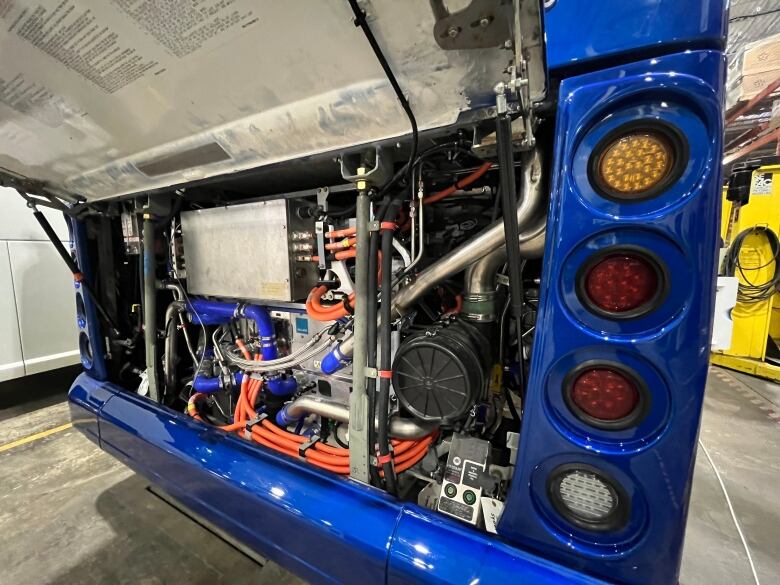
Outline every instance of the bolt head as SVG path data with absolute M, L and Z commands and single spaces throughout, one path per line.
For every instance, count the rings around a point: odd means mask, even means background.
M 460 31 L 459 27 L 452 25 L 454 26 L 450 26 L 447 30 L 447 36 L 450 38 L 455 38 L 459 35 Z
M 482 17 L 479 21 L 479 25 L 481 28 L 485 28 L 489 26 L 492 20 L 488 17 Z

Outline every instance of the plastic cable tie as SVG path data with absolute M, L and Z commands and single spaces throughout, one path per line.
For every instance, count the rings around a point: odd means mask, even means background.
M 378 466 L 382 466 L 387 463 L 392 463 L 393 459 L 392 454 L 388 453 L 387 455 L 378 455 L 377 458 L 377 462 Z
M 262 413 L 255 418 L 247 421 L 246 426 L 246 430 L 251 433 L 253 427 L 259 424 L 269 416 L 265 413 Z

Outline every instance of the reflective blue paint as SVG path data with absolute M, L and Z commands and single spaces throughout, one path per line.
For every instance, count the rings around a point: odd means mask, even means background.
M 544 12 L 544 24 L 547 42 L 547 63 L 551 70 L 595 66 L 594 61 L 609 60 L 634 61 L 658 52 L 669 53 L 673 50 L 694 49 L 723 49 L 725 44 L 727 20 L 725 12 L 727 4 L 725 0 L 555 0 Z
M 307 582 L 351 585 L 431 583 L 532 583 L 536 585 L 603 585 L 603 581 L 596 580 L 504 543 L 484 533 L 411 504 L 400 503 L 381 491 L 337 476 L 247 442 L 112 385 L 81 374 L 68 393 L 74 419 L 99 420 L 100 446 L 195 511 L 251 548 L 302 576 Z
M 505 538 L 529 546 L 550 559 L 621 582 L 642 585 L 676 583 L 679 567 L 699 421 L 708 366 L 720 197 L 721 107 L 725 65 L 720 51 L 701 51 L 676 54 L 564 80 L 560 89 L 550 211 L 538 322 L 545 324 L 536 334 L 516 473 L 498 532 Z M 621 123 L 635 119 L 662 120 L 680 128 L 689 140 L 690 159 L 680 181 L 657 199 L 624 205 L 603 199 L 590 186 L 586 171 L 588 154 L 601 136 Z M 595 251 L 617 244 L 638 245 L 656 254 L 667 266 L 671 282 L 666 298 L 656 311 L 635 320 L 613 322 L 591 314 L 579 301 L 575 292 L 576 269 Z M 616 432 L 592 428 L 571 414 L 563 401 L 563 378 L 575 365 L 591 359 L 614 361 L 631 367 L 647 384 L 651 398 L 650 412 L 635 429 Z M 617 480 L 628 493 L 632 513 L 623 530 L 596 534 L 573 526 L 552 509 L 546 490 L 551 471 L 560 464 L 587 462 Z
M 81 352 L 81 359 L 83 367 L 98 379 L 105 380 L 108 376 L 104 357 L 105 347 L 97 311 L 93 301 L 83 288 L 79 282 L 75 282 L 76 295 L 81 297 L 84 306 L 86 319 L 76 319 L 79 330 L 79 344 Z M 86 228 L 84 223 L 72 218 L 68 218 L 68 223 L 71 239 L 70 244 L 72 253 L 75 253 L 75 258 L 81 272 L 87 281 L 94 283 L 96 276 L 89 261 Z M 85 340 L 89 341 L 92 357 L 88 358 L 84 350 Z

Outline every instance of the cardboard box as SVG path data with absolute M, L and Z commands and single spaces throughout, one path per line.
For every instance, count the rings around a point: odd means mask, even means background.
M 752 75 L 763 72 L 774 71 L 780 76 L 780 35 L 773 35 L 749 45 L 745 47 L 742 63 L 742 76 Z
M 769 71 L 761 72 L 751 74 L 743 75 L 739 82 L 737 92 L 738 97 L 736 101 L 743 101 L 751 99 L 765 89 L 771 83 L 780 77 L 780 70 L 773 70 Z

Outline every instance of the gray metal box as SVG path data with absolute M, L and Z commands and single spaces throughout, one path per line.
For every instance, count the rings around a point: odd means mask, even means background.
M 293 301 L 305 298 L 317 281 L 317 267 L 305 257 L 310 256 L 314 247 L 314 220 L 300 218 L 295 201 L 277 199 L 274 200 L 183 212 L 181 217 L 188 292 L 192 294 L 262 301 Z

